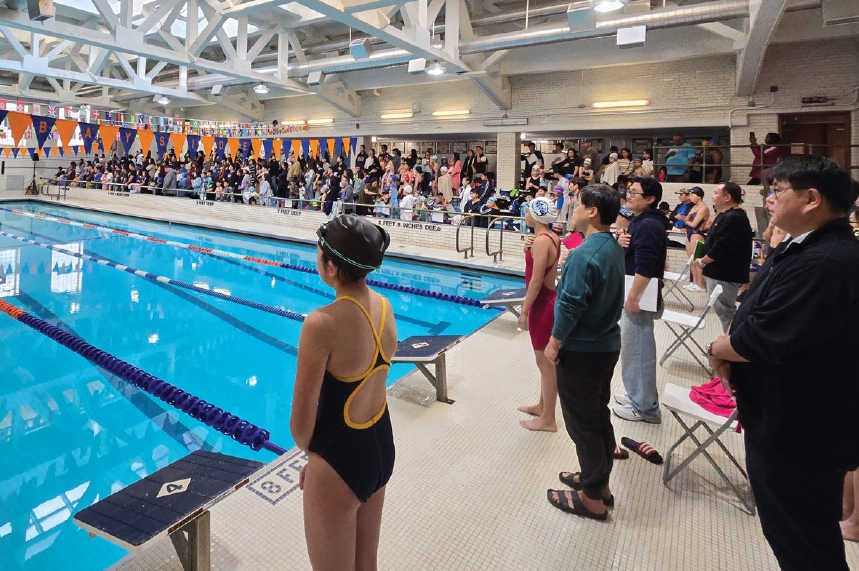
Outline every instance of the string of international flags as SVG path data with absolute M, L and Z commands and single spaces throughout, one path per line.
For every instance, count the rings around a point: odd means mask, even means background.
M 295 130 L 276 133 L 268 132 L 262 127 L 210 128 L 185 126 L 190 120 L 175 119 L 184 122 L 182 129 L 174 125 L 171 132 L 167 130 L 151 130 L 149 124 L 138 127 L 123 126 L 127 123 L 90 118 L 90 122 L 44 116 L 17 111 L 5 111 L 0 105 L 0 124 L 6 119 L 13 141 L 21 141 L 31 130 L 37 141 L 37 147 L 28 147 L 28 152 L 32 155 L 42 150 L 49 157 L 53 148 L 62 156 L 73 153 L 77 156 L 82 146 L 85 156 L 98 151 L 100 147 L 105 154 L 109 153 L 115 144 L 122 147 L 127 155 L 138 138 L 144 153 L 151 151 L 154 142 L 159 161 L 165 155 L 171 143 L 177 155 L 181 154 L 187 143 L 189 153 L 194 154 L 201 148 L 207 157 L 214 148 L 219 160 L 229 151 L 233 157 L 240 154 L 245 158 L 250 155 L 259 159 L 261 150 L 265 158 L 281 152 L 286 156 L 292 151 L 295 156 L 313 156 L 326 153 L 333 157 L 341 155 L 350 156 L 356 152 L 357 138 L 295 138 L 289 137 L 261 138 L 267 135 L 281 135 L 303 131 L 307 128 L 295 125 Z M 19 150 L 17 146 L 2 148 L 8 158 L 10 154 L 17 157 Z M 49 138 L 59 138 L 56 147 L 44 146 Z M 73 139 L 80 140 L 81 144 L 71 145 Z

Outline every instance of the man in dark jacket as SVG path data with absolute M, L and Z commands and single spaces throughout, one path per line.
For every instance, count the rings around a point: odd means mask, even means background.
M 773 192 L 767 202 L 774 224 L 791 235 L 768 258 L 753 282 L 732 323 L 730 335 L 723 335 L 707 347 L 711 366 L 735 389 L 740 423 L 744 426 L 747 470 L 760 517 L 762 530 L 783 570 L 824 569 L 834 571 L 848 571 L 840 525 L 844 476 L 859 465 L 859 385 L 856 381 L 856 351 L 859 346 L 859 247 L 845 215 L 858 195 L 847 171 L 827 158 L 811 155 L 791 155 L 775 166 Z
M 709 296 L 718 284 L 722 286 L 722 291 L 712 309 L 720 320 L 723 332 L 727 331 L 736 312 L 736 304 L 738 291 L 742 284 L 748 283 L 749 267 L 751 262 L 753 233 L 747 214 L 742 206 L 742 189 L 736 183 L 730 182 L 715 186 L 713 191 L 712 200 L 714 208 L 718 213 L 708 232 L 704 248 L 705 255 L 695 262 L 702 268 Z
M 661 416 L 656 385 L 656 347 L 654 331 L 654 321 L 660 318 L 662 313 L 661 285 L 667 252 L 667 230 L 671 224 L 658 207 L 663 192 L 661 184 L 651 177 L 636 177 L 627 194 L 627 205 L 635 215 L 630 223 L 627 233 L 618 237 L 625 249 L 625 274 L 633 277 L 633 282 L 626 296 L 621 324 L 622 345 L 621 352 L 622 377 L 627 394 L 614 396 L 617 403 L 612 410 L 618 417 L 630 421 L 643 421 L 651 423 L 661 423 Z M 659 287 L 657 311 L 641 310 L 640 301 L 651 279 L 657 279 Z

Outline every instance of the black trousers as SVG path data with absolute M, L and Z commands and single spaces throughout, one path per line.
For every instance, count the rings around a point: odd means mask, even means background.
M 610 384 L 620 352 L 592 353 L 561 350 L 559 357 L 560 362 L 556 369 L 559 399 L 567 431 L 576 446 L 581 473 L 580 478 L 584 494 L 589 498 L 596 500 L 601 498 L 603 489 L 608 485 L 616 442 L 608 406 L 611 394 Z
M 753 440 L 746 432 L 745 440 L 747 469 L 763 531 L 783 571 L 804 571 L 809 570 L 848 571 L 844 545 L 839 524 L 842 514 L 843 484 L 847 470 L 830 467 L 806 460 L 801 453 L 792 458 L 785 458 L 781 453 L 774 453 Z

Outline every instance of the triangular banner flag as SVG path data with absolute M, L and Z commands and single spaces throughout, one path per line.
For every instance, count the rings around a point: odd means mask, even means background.
M 43 147 L 43 152 L 46 158 L 50 157 L 52 147 Z
M 201 142 L 203 146 L 203 151 L 207 159 L 209 157 L 215 142 L 215 136 L 201 136 Z
M 5 104 L 3 109 L 0 109 L 0 123 L 2 123 L 2 121 L 6 119 L 8 111 L 5 109 Z
M 151 150 L 152 144 L 154 137 L 155 133 L 153 131 L 146 129 L 138 129 L 137 132 L 141 145 L 142 151 L 145 157 Z
M 215 149 L 218 160 L 223 160 L 224 156 L 227 149 L 228 139 L 225 137 L 214 137 Z
M 78 123 L 74 121 L 70 120 L 58 119 L 55 124 L 55 126 L 59 134 L 62 145 L 67 148 L 67 152 L 76 129 L 78 128 Z
M 323 155 L 323 159 L 325 159 L 325 155 L 328 153 L 327 148 L 327 139 L 319 139 L 319 147 L 317 152 Z M 314 155 L 316 154 L 315 152 Z
M 310 139 L 301 139 L 300 142 L 303 157 L 306 161 L 309 157 L 310 149 Z
M 347 156 L 348 157 L 352 155 L 348 137 L 344 137 L 343 139 L 342 137 L 342 148 L 344 152 L 345 156 Z
M 183 133 L 174 133 L 170 135 L 170 139 L 173 143 L 173 147 L 177 158 L 181 156 L 185 145 L 186 139 L 186 135 Z M 195 153 L 191 153 L 191 159 L 193 160 Z M 189 151 L 190 154 L 190 148 Z
M 3 150 L 7 159 L 8 159 L 11 153 L 11 148 L 9 147 L 7 147 L 3 149 Z
M 15 159 L 16 157 L 17 159 L 19 150 L 17 147 L 13 147 L 12 149 L 12 153 Z
M 269 139 L 262 139 L 263 159 L 267 160 L 270 159 L 273 153 L 273 140 Z
M 287 139 L 281 139 L 281 147 L 284 158 L 286 160 L 289 156 L 291 148 L 291 140 Z
M 58 153 L 60 157 L 63 157 L 65 155 L 64 148 L 61 146 L 57 146 L 59 147 L 56 147 Z
M 230 137 L 228 140 L 230 151 L 234 158 L 238 158 L 240 154 L 240 143 L 238 138 L 234 138 Z
M 98 124 L 94 124 L 82 122 L 79 122 L 80 133 L 84 148 L 85 154 L 91 154 L 93 143 L 98 134 L 99 126 Z
M 74 146 L 72 148 L 74 152 L 75 156 L 77 156 L 79 152 L 80 146 L 78 145 Z
M 357 137 L 351 137 L 349 141 L 349 147 L 350 151 L 349 152 L 350 156 L 357 152 Z
M 298 159 L 300 155 L 301 157 L 303 145 L 302 140 L 298 139 L 292 139 L 292 151 L 293 149 L 295 159 Z
M 250 154 L 252 150 L 251 139 L 247 138 L 240 138 L 239 141 L 239 147 L 241 154 L 243 158 L 247 158 Z
M 335 158 L 334 155 L 334 139 L 328 139 L 327 142 L 327 151 L 331 161 L 333 162 Z
M 170 139 L 170 134 L 165 132 L 157 132 L 155 135 L 155 142 L 157 151 L 158 161 L 162 160 L 165 154 L 167 149 L 167 145 Z
M 335 145 L 334 152 L 334 156 L 339 158 L 342 154 L 343 156 L 342 149 L 342 139 L 338 138 L 337 137 L 334 141 Z
M 35 161 L 38 154 L 38 149 L 34 147 L 30 147 L 29 149 L 28 147 L 28 153 L 29 153 L 32 160 Z
M 263 140 L 259 138 L 255 138 L 250 140 L 251 147 L 254 160 L 255 159 L 259 159 L 263 144 Z M 269 155 L 264 155 L 263 159 L 267 160 Z
M 33 115 L 32 120 L 39 149 L 42 149 L 53 128 L 56 119 L 52 118 Z
M 119 129 L 119 135 L 120 141 L 122 145 L 126 155 L 130 155 L 130 151 L 137 137 L 137 130 L 132 128 L 123 127 Z
M 102 124 L 100 127 L 100 133 L 103 145 L 103 151 L 106 155 L 110 152 L 116 140 L 119 131 L 119 127 Z
M 310 153 L 310 157 L 315 159 L 319 152 L 319 145 L 320 141 L 317 139 L 310 139 L 309 141 Z
M 196 155 L 199 150 L 201 137 L 198 135 L 188 135 L 187 138 L 188 152 L 191 156 L 192 160 L 196 157 Z
M 27 129 L 32 124 L 31 116 L 27 114 L 15 112 L 8 112 L 7 118 L 12 135 L 13 141 L 16 146 L 22 139 Z

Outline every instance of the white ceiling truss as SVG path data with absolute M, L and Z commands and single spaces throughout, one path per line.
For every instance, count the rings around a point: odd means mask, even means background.
M 367 79 L 357 72 L 390 68 L 408 78 L 405 65 L 415 58 L 440 63 L 450 73 L 474 82 L 501 111 L 512 107 L 511 85 L 504 72 L 509 53 L 546 44 L 614 36 L 620 28 L 643 24 L 650 30 L 691 26 L 737 53 L 737 95 L 750 95 L 755 87 L 764 53 L 785 10 L 818 8 L 823 0 L 632 0 L 626 11 L 595 18 L 584 0 L 569 4 L 554 0 L 415 0 L 159 0 L 55 0 L 56 18 L 31 22 L 26 12 L 7 7 L 14 2 L 0 0 L 0 96 L 155 111 L 164 110 L 153 103 L 160 95 L 170 98 L 173 108 L 220 104 L 245 117 L 264 119 L 264 99 L 309 94 L 352 116 L 361 116 L 361 98 L 355 89 L 367 89 Z M 347 46 L 352 38 L 367 38 L 372 50 L 366 59 L 354 59 Z M 262 82 L 272 91 L 261 97 L 251 88 Z M 323 77 L 309 86 L 305 78 L 313 72 L 323 72 Z

